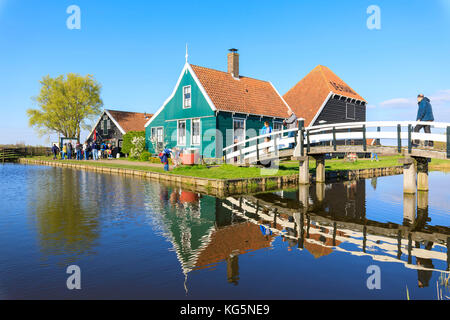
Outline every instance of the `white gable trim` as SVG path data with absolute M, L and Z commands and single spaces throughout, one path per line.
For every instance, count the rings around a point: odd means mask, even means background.
M 123 135 L 127 133 L 125 131 L 114 118 L 109 112 L 108 110 L 105 110 L 105 112 L 113 122 L 119 129 Z
M 334 92 L 330 91 L 327 97 L 323 103 L 319 110 L 316 114 L 308 127 L 312 127 L 323 110 L 325 106 L 333 95 L 333 93 Z
M 194 71 L 190 65 L 191 64 L 187 64 L 189 70 L 196 83 L 200 89 L 200 90 L 210 106 L 213 112 L 217 111 L 217 109 L 210 98 Z
M 207 94 L 204 88 L 201 84 L 193 69 L 192 68 L 189 63 L 186 62 L 180 75 L 173 91 L 171 95 L 167 98 L 163 104 L 148 122 L 145 124 L 145 128 L 149 126 L 152 122 L 161 113 L 165 107 L 172 99 L 175 95 L 179 86 L 184 75 L 188 70 L 207 101 L 213 111 L 217 110 L 210 98 Z M 192 98 L 192 93 L 191 96 Z
M 87 138 L 88 139 L 91 137 L 94 132 L 94 131 L 102 119 L 105 114 L 107 114 L 109 118 L 110 118 L 120 131 L 122 134 L 126 134 L 126 133 L 123 129 L 107 110 L 105 109 L 94 126 L 93 127 L 90 133 Z

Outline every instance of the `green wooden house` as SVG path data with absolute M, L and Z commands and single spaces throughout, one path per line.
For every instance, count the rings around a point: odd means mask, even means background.
M 146 124 L 146 147 L 152 154 L 162 147 L 188 149 L 197 149 L 203 159 L 223 159 L 223 148 L 232 144 L 237 140 L 239 141 L 259 135 L 265 121 L 268 121 L 274 130 L 281 130 L 283 120 L 287 118 L 289 107 L 275 88 L 270 82 L 242 76 L 239 73 L 239 55 L 236 49 L 231 49 L 228 55 L 228 72 L 192 65 L 186 61 L 173 92 L 157 112 Z

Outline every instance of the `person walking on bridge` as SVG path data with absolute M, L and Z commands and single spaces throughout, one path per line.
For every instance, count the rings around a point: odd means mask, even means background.
M 418 110 L 417 117 L 416 121 L 430 122 L 434 121 L 434 118 L 431 104 L 429 99 L 422 94 L 419 94 L 417 98 L 418 104 Z M 418 125 L 414 128 L 414 132 L 419 132 L 423 128 L 426 133 L 431 133 L 431 125 Z M 433 147 L 433 141 L 425 141 L 424 146 L 427 147 Z M 414 147 L 418 147 L 420 142 L 416 139 L 413 144 Z
M 285 120 L 283 124 L 288 128 L 286 129 L 293 129 L 298 128 L 298 121 L 297 117 L 293 111 L 291 110 L 289 110 L 288 115 L 289 113 L 289 118 L 286 120 Z M 295 137 L 296 133 L 295 131 L 292 131 L 288 133 L 288 137 L 290 138 Z M 290 143 L 288 148 L 290 149 L 294 148 L 295 144 L 294 143 Z

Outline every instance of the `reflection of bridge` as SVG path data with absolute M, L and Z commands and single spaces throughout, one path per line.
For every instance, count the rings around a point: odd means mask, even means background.
M 450 159 L 450 123 L 426 122 L 396 122 L 392 121 L 374 122 L 354 122 L 322 125 L 304 128 L 304 120 L 300 120 L 299 128 L 284 130 L 249 138 L 229 146 L 223 149 L 226 162 L 241 165 L 256 164 L 260 163 L 265 164 L 275 160 L 286 159 L 299 160 L 299 184 L 309 184 L 309 156 L 316 159 L 316 182 L 325 182 L 325 155 L 332 153 L 395 153 L 404 154 L 406 158 L 401 161 L 404 165 L 404 193 L 414 193 L 418 190 L 428 190 L 428 165 L 429 159 Z M 414 146 L 415 141 L 429 141 L 446 143 L 446 150 L 428 149 L 419 148 Z M 397 145 L 392 147 L 368 145 L 367 140 L 378 141 L 381 139 L 393 139 L 397 141 Z M 433 129 L 433 133 L 420 133 L 412 131 L 416 125 L 428 125 Z M 418 171 L 416 183 L 416 170 Z
M 300 187 L 298 199 L 288 199 L 273 194 L 266 200 L 266 195 L 246 196 L 239 198 L 228 197 L 223 206 L 239 216 L 253 223 L 264 226 L 274 234 L 278 234 L 292 241 L 301 249 L 305 248 L 317 257 L 335 251 L 343 252 L 360 256 L 368 256 L 377 261 L 403 263 L 407 268 L 428 271 L 449 272 L 450 258 L 450 228 L 438 226 L 427 226 L 428 211 L 427 194 L 420 194 L 416 215 L 415 199 L 414 195 L 405 195 L 404 202 L 404 221 L 403 225 L 366 220 L 365 215 L 350 218 L 346 215 L 339 216 L 331 215 L 325 209 L 323 202 L 326 185 L 322 184 L 316 190 L 315 199 L 311 204 L 310 187 L 304 185 Z M 447 263 L 447 271 L 435 269 L 432 264 L 416 265 L 412 263 L 413 256 L 418 261 L 441 261 Z M 421 242 L 429 244 L 437 250 L 419 248 Z M 353 245 L 352 247 L 339 245 L 345 243 Z M 401 259 L 402 255 L 407 255 L 407 261 Z M 360 212 L 366 212 L 361 208 L 355 208 Z

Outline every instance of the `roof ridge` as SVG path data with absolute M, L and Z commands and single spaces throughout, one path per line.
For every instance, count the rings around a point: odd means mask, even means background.
M 228 74 L 226 75 L 231 75 L 231 74 L 225 71 L 215 69 L 207 67 L 191 64 L 190 65 L 192 66 L 206 69 L 211 70 L 218 72 Z M 263 80 L 252 77 L 247 76 L 239 75 L 239 78 L 243 78 L 252 79 L 258 81 L 265 82 L 269 83 L 271 81 L 267 80 Z
M 326 67 L 324 66 L 319 64 L 317 67 L 318 67 L 323 78 L 326 84 L 327 88 L 331 91 L 332 91 L 334 90 L 330 87 L 329 80 L 325 75 L 322 69 L 322 67 Z
M 141 114 L 148 114 L 146 115 L 152 114 L 147 112 L 143 112 L 127 111 L 118 110 L 110 109 L 104 109 L 105 111 L 114 112 L 128 113 Z

